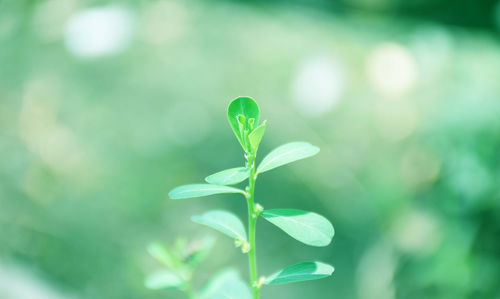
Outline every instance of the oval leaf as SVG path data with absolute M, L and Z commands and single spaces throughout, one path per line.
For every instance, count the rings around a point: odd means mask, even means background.
M 233 214 L 229 212 L 221 210 L 216 210 L 207 212 L 200 216 L 194 216 L 191 218 L 194 222 L 211 227 L 235 239 L 247 240 L 246 232 L 243 224 L 239 218 Z
M 250 169 L 243 167 L 236 167 L 238 168 L 233 168 L 221 171 L 211 175 L 205 178 L 206 182 L 211 184 L 222 185 L 230 185 L 239 183 L 245 180 L 249 177 Z
M 251 295 L 250 291 L 245 283 L 241 279 L 236 271 L 232 269 L 229 269 L 216 275 L 207 285 L 202 292 L 201 299 L 251 299 Z
M 264 121 L 261 125 L 256 128 L 249 136 L 250 144 L 254 153 L 256 153 L 262 139 L 264 135 L 266 128 L 266 121 Z
M 265 279 L 264 283 L 269 285 L 274 284 L 280 284 L 311 280 L 324 278 L 330 276 L 334 271 L 334 267 L 330 265 L 319 262 L 312 262 L 304 262 L 289 266 L 271 275 Z
M 228 111 L 228 119 L 232 129 L 243 148 L 245 148 L 245 143 L 240 133 L 239 123 L 237 119 L 239 115 L 243 115 L 247 122 L 250 118 L 254 118 L 254 123 L 256 126 L 259 122 L 259 108 L 256 102 L 252 98 L 246 97 L 238 97 L 229 104 Z M 244 129 L 251 131 L 247 126 L 246 122 Z
M 215 194 L 226 193 L 237 193 L 246 194 L 243 190 L 231 187 L 217 185 L 207 184 L 194 184 L 190 185 L 186 185 L 180 186 L 175 188 L 169 192 L 169 197 L 173 199 L 180 199 L 198 197 L 206 196 Z
M 171 271 L 167 270 L 163 270 L 150 274 L 145 280 L 145 286 L 150 289 L 154 289 L 175 288 L 180 288 L 183 286 L 183 282 L 176 274 Z
M 261 215 L 267 220 L 280 228 L 292 237 L 299 241 L 311 246 L 316 246 L 320 247 L 329 245 L 334 235 L 334 229 L 331 223 L 324 217 L 316 213 L 292 209 L 274 209 L 263 211 Z
M 280 166 L 299 160 L 315 155 L 319 152 L 319 148 L 310 144 L 306 142 L 291 142 L 278 147 L 269 153 L 262 161 L 258 167 L 257 172 L 260 173 L 265 172 Z

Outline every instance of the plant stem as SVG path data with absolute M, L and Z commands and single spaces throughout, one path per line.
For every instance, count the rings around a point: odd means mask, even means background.
M 249 179 L 248 194 L 247 200 L 248 208 L 249 237 L 249 242 L 250 248 L 248 253 L 250 276 L 251 281 L 250 282 L 251 287 L 253 296 L 253 299 L 259 299 L 259 294 L 260 288 L 258 285 L 257 260 L 256 259 L 256 228 L 257 216 L 255 211 L 254 196 L 255 182 L 256 178 L 255 173 L 256 173 L 255 164 L 255 155 L 249 155 L 248 160 L 249 165 L 251 168 Z

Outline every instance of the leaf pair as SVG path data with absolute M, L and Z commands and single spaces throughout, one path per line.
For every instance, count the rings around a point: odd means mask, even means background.
M 324 217 L 316 213 L 293 209 L 274 209 L 262 211 L 261 216 L 281 229 L 295 239 L 305 244 L 312 246 L 321 247 L 329 245 L 334 235 L 334 229 L 331 223 Z M 236 240 L 248 241 L 246 231 L 242 222 L 237 216 L 229 212 L 221 210 L 214 210 L 205 213 L 199 216 L 194 216 L 190 219 L 197 223 L 208 226 L 221 232 Z
M 270 152 L 261 162 L 257 169 L 257 173 L 262 173 L 286 164 L 312 156 L 319 152 L 319 148 L 306 142 L 292 142 L 283 145 Z M 208 183 L 218 185 L 231 185 L 239 183 L 247 179 L 250 173 L 250 168 L 238 167 L 221 171 L 204 178 Z

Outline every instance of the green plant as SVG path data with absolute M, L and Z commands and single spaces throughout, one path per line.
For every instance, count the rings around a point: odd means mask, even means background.
M 174 246 L 167 248 L 159 242 L 153 242 L 148 247 L 149 254 L 163 265 L 165 269 L 159 270 L 147 276 L 145 280 L 145 287 L 152 289 L 159 289 L 176 288 L 186 293 L 189 298 L 195 298 L 195 293 L 192 282 L 193 274 L 196 269 L 202 261 L 206 258 L 214 243 L 214 239 L 210 237 L 194 240 L 189 243 L 184 239 L 177 239 Z
M 185 293 L 187 297 L 191 299 L 200 298 L 208 299 L 223 298 L 227 298 L 227 293 L 236 295 L 243 292 L 241 299 L 250 299 L 250 295 L 245 295 L 244 292 L 248 291 L 246 286 L 240 278 L 238 272 L 230 268 L 218 273 L 200 290 L 196 290 L 193 283 L 193 275 L 201 262 L 205 260 L 213 246 L 215 240 L 211 237 L 205 237 L 192 240 L 190 243 L 181 238 L 177 239 L 174 245 L 168 248 L 159 242 L 153 242 L 148 247 L 149 254 L 164 266 L 164 269 L 158 270 L 148 275 L 145 280 L 144 283 L 147 288 L 155 290 L 162 289 L 177 289 Z
M 315 261 L 302 262 L 285 268 L 269 276 L 259 278 L 257 268 L 256 239 L 256 225 L 259 215 L 269 221 L 297 240 L 311 246 L 325 246 L 329 245 L 334 234 L 334 229 L 331 223 L 325 218 L 315 213 L 292 209 L 278 209 L 264 210 L 262 206 L 255 202 L 254 193 L 256 181 L 259 175 L 280 166 L 315 155 L 319 152 L 319 148 L 305 142 L 294 142 L 283 145 L 273 150 L 256 167 L 256 158 L 259 146 L 266 129 L 266 121 L 259 124 L 259 109 L 257 104 L 253 99 L 246 97 L 239 97 L 231 102 L 228 108 L 228 119 L 231 127 L 244 151 L 246 163 L 244 167 L 231 168 L 211 175 L 205 179 L 208 184 L 196 184 L 180 186 L 170 191 L 169 197 L 173 199 L 191 198 L 223 193 L 238 193 L 245 197 L 248 207 L 248 234 L 243 224 L 238 217 L 227 211 L 217 210 L 207 212 L 202 215 L 192 217 L 193 221 L 213 228 L 235 239 L 235 245 L 241 248 L 242 252 L 248 254 L 251 294 L 254 299 L 259 298 L 259 293 L 262 286 L 323 278 L 331 275 L 335 269 L 330 265 Z M 248 184 L 244 190 L 228 186 L 243 182 L 248 179 Z M 244 298 L 245 290 L 240 289 L 234 298 Z

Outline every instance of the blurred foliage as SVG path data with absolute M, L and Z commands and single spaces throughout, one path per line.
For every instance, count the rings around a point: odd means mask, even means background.
M 178 237 L 195 238 L 201 227 L 189 221 L 189 215 L 224 207 L 245 216 L 245 203 L 220 197 L 170 203 L 166 198 L 168 190 L 220 170 L 243 165 L 240 149 L 225 119 L 225 109 L 230 100 L 244 94 L 259 100 L 263 116 L 270 125 L 259 151 L 261 158 L 268 150 L 291 140 L 306 140 L 321 147 L 318 157 L 268 173 L 259 182 L 256 198 L 265 208 L 283 207 L 317 211 L 332 220 L 337 233 L 331 246 L 321 249 L 298 245 L 267 222 L 258 222 L 258 249 L 261 262 L 259 273 L 268 273 L 309 256 L 336 265 L 333 279 L 317 281 L 305 288 L 301 284 L 263 288 L 263 298 L 324 298 L 324 293 L 336 298 L 500 298 L 500 188 L 500 83 L 499 5 L 490 1 L 367 1 L 343 1 L 344 13 L 322 0 L 308 10 L 303 1 L 263 3 L 212 1 L 88 1 L 64 0 L 32 1 L 0 0 L 0 237 L 0 297 L 19 298 L 22 291 L 42 299 L 39 284 L 47 285 L 62 298 L 180 298 L 180 291 L 155 292 L 144 288 L 143 279 L 157 264 L 144 250 L 151 240 L 161 239 L 170 244 Z M 219 238 L 210 256 L 196 275 L 196 287 L 219 270 L 233 264 L 246 277 L 248 268 L 229 239 Z

